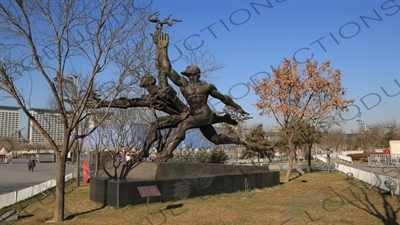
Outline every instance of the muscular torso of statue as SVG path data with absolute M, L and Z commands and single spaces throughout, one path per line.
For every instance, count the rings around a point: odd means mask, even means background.
M 209 94 L 208 92 L 210 89 L 212 85 L 209 84 L 205 82 L 199 81 L 195 83 L 192 83 L 188 82 L 185 86 L 180 88 L 182 93 L 190 107 L 191 116 L 192 115 L 206 114 L 208 115 L 212 114 L 212 112 L 207 103 L 208 98 Z

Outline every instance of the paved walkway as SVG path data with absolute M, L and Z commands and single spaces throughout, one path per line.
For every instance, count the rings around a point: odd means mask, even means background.
M 0 195 L 2 194 L 11 192 L 23 189 L 34 185 L 39 184 L 52 179 L 55 179 L 57 170 L 57 163 L 36 163 L 36 166 L 33 172 L 28 171 L 28 159 L 24 158 L 12 159 L 12 164 L 8 164 L 0 163 Z M 66 175 L 75 171 L 75 165 L 67 164 L 66 169 Z
M 56 173 L 57 163 L 37 163 L 34 172 L 29 172 L 27 164 L 29 159 L 20 158 L 18 159 L 13 159 L 13 164 L 4 164 L 0 163 L 0 195 L 29 187 L 52 179 L 56 178 Z M 360 169 L 366 171 L 372 172 L 389 176 L 396 178 L 400 178 L 400 168 L 372 168 L 367 166 L 367 164 L 351 164 L 340 160 L 335 158 L 331 158 L 332 169 L 335 162 L 340 163 L 351 167 Z M 67 164 L 66 169 L 66 175 L 75 171 L 75 165 Z

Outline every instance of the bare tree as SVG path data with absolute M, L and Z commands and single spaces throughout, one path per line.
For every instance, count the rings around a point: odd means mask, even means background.
M 138 149 L 140 148 L 148 129 L 148 125 L 140 122 L 139 117 L 138 108 L 132 108 L 128 109 L 114 109 L 110 111 L 111 115 L 103 122 L 102 129 L 97 129 L 94 134 L 95 135 L 101 138 L 102 146 L 109 150 L 120 150 L 121 148 L 132 147 Z
M 335 151 L 344 150 L 346 149 L 346 141 L 347 137 L 345 132 L 339 129 L 331 129 L 322 134 L 322 137 L 320 142 L 318 145 L 320 148 L 325 149 L 330 148 Z
M 216 56 L 211 47 L 207 46 L 205 46 L 201 48 L 195 48 L 195 50 L 188 50 L 182 53 L 183 59 L 186 62 L 190 65 L 197 65 L 200 69 L 201 67 L 201 75 L 203 80 L 209 81 L 214 79 L 217 78 L 214 74 L 215 71 L 222 69 L 224 65 L 218 61 Z M 188 49 L 193 49 L 190 44 Z
M 377 148 L 385 148 L 389 147 L 389 140 L 399 140 L 400 138 L 399 128 L 394 120 L 393 122 L 388 122 L 375 124 L 368 126 L 361 126 L 358 131 L 359 144 L 360 148 L 366 151 L 372 151 Z
M 2 27 L 0 31 L 0 38 L 5 41 L 0 42 L 0 89 L 13 98 L 32 122 L 50 147 L 54 150 L 57 160 L 55 207 L 53 221 L 59 222 L 64 220 L 64 205 L 65 169 L 67 154 L 75 140 L 85 137 L 95 130 L 98 124 L 91 129 L 84 133 L 76 132 L 76 128 L 87 116 L 85 112 L 87 102 L 92 98 L 97 98 L 93 94 L 96 79 L 99 80 L 102 74 L 110 74 L 107 79 L 111 79 L 109 87 L 103 86 L 101 92 L 103 99 L 112 99 L 122 91 L 124 87 L 137 81 L 140 74 L 147 70 L 145 64 L 149 60 L 151 53 L 147 39 L 148 35 L 148 24 L 145 18 L 149 13 L 147 7 L 138 7 L 137 3 L 132 0 L 100 1 L 75 1 L 71 0 L 61 1 L 40 0 L 24 1 L 17 0 L 0 2 L 0 23 Z M 56 102 L 57 107 L 56 111 L 59 115 L 64 128 L 62 147 L 58 145 L 30 112 L 31 103 L 28 96 L 24 95 L 18 80 L 33 73 L 39 75 L 42 83 L 47 85 Z M 66 79 L 70 71 L 79 70 L 77 64 L 82 65 L 81 72 L 89 74 L 89 80 L 81 86 L 82 92 L 74 96 L 80 99 L 72 99 L 77 103 L 71 112 L 67 107 L 65 87 Z M 89 114 L 93 113 L 97 108 L 93 108 Z

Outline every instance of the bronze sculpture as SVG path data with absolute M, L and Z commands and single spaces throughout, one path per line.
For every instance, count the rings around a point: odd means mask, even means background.
M 140 86 L 145 88 L 150 93 L 139 98 L 126 99 L 128 98 L 121 98 L 110 101 L 95 102 L 98 106 L 105 107 L 109 106 L 117 108 L 140 107 L 148 107 L 165 112 L 170 115 L 157 118 L 151 125 L 150 130 L 146 139 L 142 150 L 138 155 L 137 160 L 148 156 L 150 147 L 159 137 L 159 130 L 167 128 L 176 128 L 174 133 L 164 148 L 157 150 L 157 156 L 156 161 L 166 161 L 173 156 L 172 154 L 181 141 L 185 140 L 185 134 L 186 130 L 194 128 L 199 128 L 203 135 L 210 141 L 215 144 L 246 144 L 238 138 L 217 133 L 212 124 L 224 122 L 237 126 L 237 121 L 232 119 L 229 114 L 223 116 L 219 116 L 212 112 L 207 103 L 208 96 L 211 96 L 220 100 L 225 104 L 234 108 L 242 115 L 249 115 L 244 110 L 227 95 L 221 94 L 213 84 L 200 80 L 201 69 L 194 65 L 188 66 L 185 71 L 181 72 L 182 76 L 172 69 L 168 54 L 169 37 L 167 33 L 162 32 L 163 24 L 171 26 L 176 22 L 181 22 L 175 19 L 170 20 L 170 16 L 162 21 L 158 20 L 158 12 L 148 17 L 149 21 L 156 24 L 156 29 L 152 36 L 153 42 L 156 46 L 156 58 L 155 62 L 158 73 L 158 85 L 156 85 L 156 79 L 151 75 L 146 75 L 142 78 Z M 178 86 L 185 99 L 189 106 L 186 106 L 177 96 L 175 91 L 168 83 L 168 79 Z
M 212 125 L 213 123 L 214 115 L 207 103 L 208 97 L 211 96 L 220 100 L 225 104 L 234 107 L 237 111 L 243 115 L 248 115 L 245 111 L 228 96 L 220 93 L 214 85 L 201 80 L 200 79 L 201 70 L 197 66 L 193 65 L 189 66 L 181 73 L 183 76 L 179 75 L 174 69 L 172 69 L 167 50 L 169 42 L 169 37 L 167 33 L 159 32 L 153 35 L 153 39 L 158 39 L 154 42 L 156 43 L 158 56 L 156 57 L 160 70 L 159 72 L 169 78 L 175 85 L 179 86 L 181 92 L 188 103 L 190 111 L 189 116 L 179 123 L 176 130 L 171 139 L 167 144 L 165 149 L 157 154 L 157 159 L 163 161 L 163 158 L 168 158 L 172 157 L 172 153 L 179 144 L 180 142 L 184 140 L 186 130 L 193 128 L 199 128 L 204 136 L 210 141 L 215 144 L 246 144 L 238 138 L 233 137 L 229 137 L 223 134 L 218 135 Z

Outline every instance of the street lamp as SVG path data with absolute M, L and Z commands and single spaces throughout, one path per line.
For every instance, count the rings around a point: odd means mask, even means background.
M 74 164 L 76 161 L 76 172 L 77 180 L 76 178 L 77 186 L 79 186 L 80 177 L 79 172 L 80 157 L 79 144 L 78 140 L 77 138 L 74 142 L 74 153 L 75 153 L 73 158 L 76 158 L 73 160 Z M 73 80 L 74 89 L 73 90 L 73 94 L 72 101 L 74 105 L 75 103 L 75 108 L 77 108 L 78 100 L 78 76 L 74 75 L 70 75 L 66 77 Z M 75 135 L 78 136 L 79 129 L 78 126 L 75 126 Z
M 357 124 L 363 125 L 364 129 L 364 133 L 365 132 L 367 131 L 367 127 L 364 121 L 362 120 L 355 120 L 359 123 Z
M 74 75 L 70 75 L 65 77 L 69 79 L 61 78 L 61 82 L 63 82 L 68 83 L 73 85 L 73 88 L 72 99 L 61 99 L 71 104 L 77 108 L 78 100 L 78 76 Z M 79 186 L 79 178 L 80 180 L 79 173 L 80 153 L 78 149 L 79 148 L 79 144 L 78 140 L 75 140 L 73 144 L 74 144 L 74 148 L 73 163 L 77 162 L 76 166 L 77 186 Z M 78 126 L 75 126 L 75 135 L 78 136 L 78 132 L 79 132 Z M 58 78 L 60 77 L 56 76 L 53 80 L 57 82 L 59 81 Z
M 368 128 L 367 127 L 364 121 L 362 120 L 356 120 L 358 123 L 359 124 L 362 126 L 363 126 L 364 130 L 363 137 L 360 142 L 361 148 L 363 144 L 363 143 L 362 139 L 365 138 L 366 133 Z
M 66 78 L 73 79 L 74 90 L 73 91 L 73 99 L 77 99 L 77 95 L 78 81 L 78 77 L 75 75 L 68 75 L 70 76 L 66 76 L 68 77 Z

